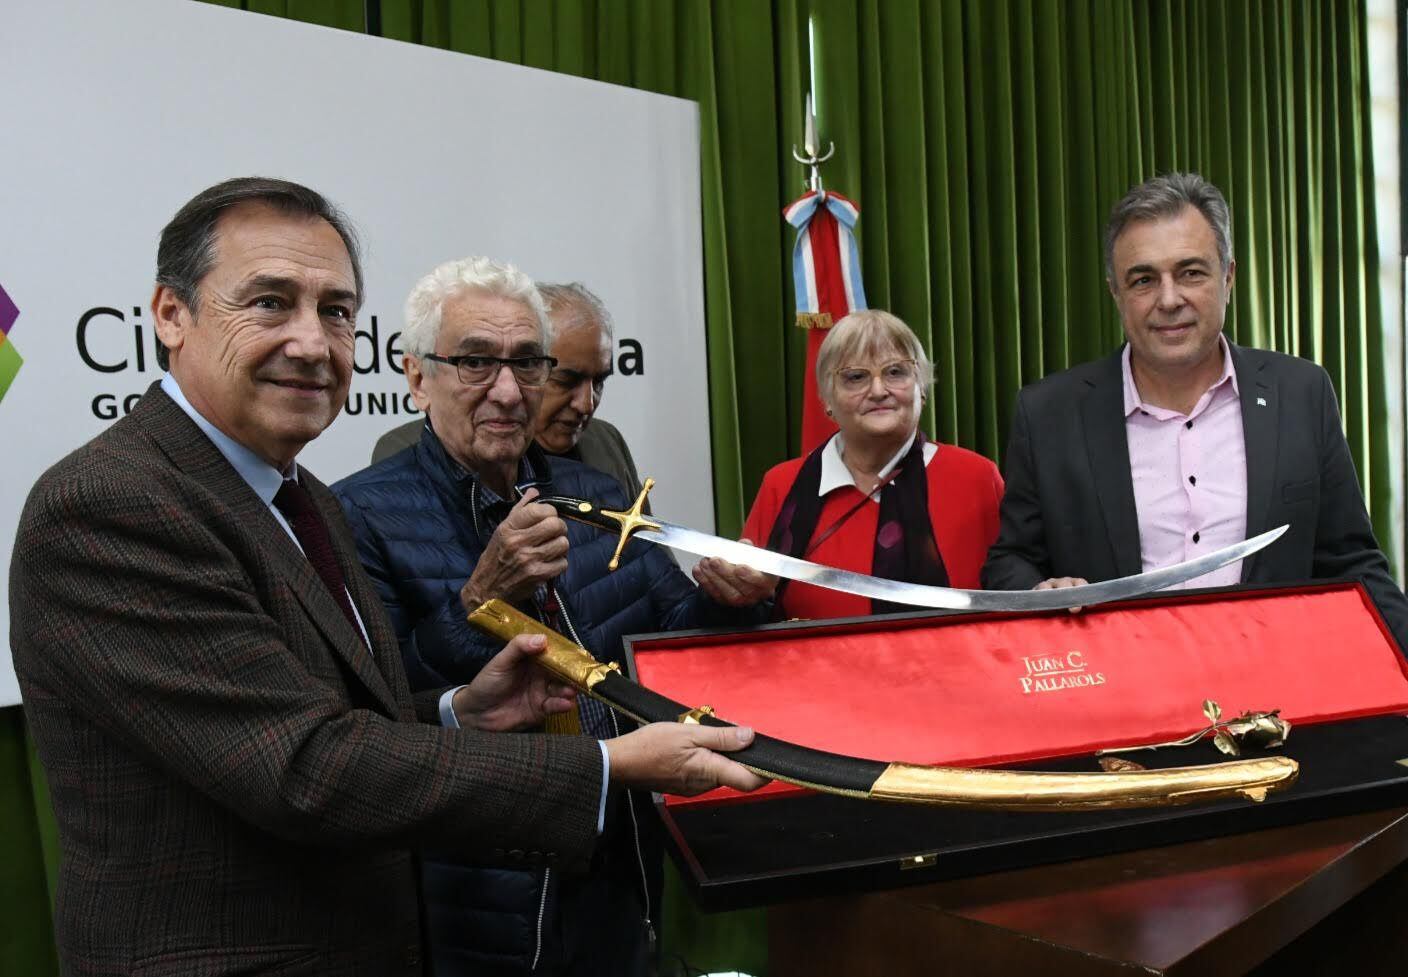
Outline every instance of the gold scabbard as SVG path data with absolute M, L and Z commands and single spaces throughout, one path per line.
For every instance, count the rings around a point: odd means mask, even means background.
M 1291 787 L 1298 775 L 1298 764 L 1292 759 L 1276 756 L 1191 767 L 1113 772 L 1070 773 L 935 767 L 890 762 L 867 790 L 819 782 L 807 763 L 777 760 L 779 768 L 792 762 L 796 769 L 771 769 L 757 762 L 777 753 L 754 753 L 752 747 L 738 759 L 761 775 L 829 793 L 880 800 L 998 810 L 1071 812 L 1103 809 L 1163 807 L 1237 799 L 1262 801 L 1268 793 Z M 543 634 L 548 647 L 536 660 L 553 675 L 583 692 L 600 697 L 593 689 L 619 666 L 600 662 L 579 646 L 504 602 L 492 599 L 468 615 L 471 624 L 506 641 L 519 634 Z M 692 709 L 677 704 L 669 718 L 679 722 L 696 722 L 713 712 L 706 705 Z M 827 765 L 841 759 L 875 769 L 873 761 L 827 756 Z M 650 721 L 619 704 L 608 703 L 639 720 Z
M 872 786 L 869 796 L 875 799 L 1000 810 L 1069 811 L 1174 806 L 1237 798 L 1261 802 L 1269 792 L 1289 788 L 1298 777 L 1298 764 L 1292 759 L 1278 756 L 1190 767 L 1122 772 L 1079 773 L 1041 772 L 932 767 L 892 762 Z

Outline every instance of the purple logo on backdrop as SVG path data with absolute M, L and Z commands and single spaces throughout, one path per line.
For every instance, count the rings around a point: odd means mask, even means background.
M 19 311 L 4 289 L 0 284 L 0 334 L 8 335 L 12 326 L 18 317 Z
M 0 400 L 4 396 L 22 364 L 22 360 L 9 336 L 12 327 L 18 318 L 20 310 L 0 284 Z

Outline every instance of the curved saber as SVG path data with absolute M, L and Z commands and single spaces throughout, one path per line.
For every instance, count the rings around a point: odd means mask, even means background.
M 1135 575 L 1068 588 L 1018 591 L 969 590 L 925 585 L 877 577 L 823 565 L 697 531 L 642 514 L 642 505 L 655 480 L 647 478 L 642 492 L 630 509 L 622 511 L 603 510 L 586 500 L 555 496 L 535 500 L 553 506 L 562 516 L 620 535 L 612 568 L 629 538 L 639 538 L 705 557 L 716 557 L 770 574 L 837 591 L 911 606 L 972 611 L 1024 612 L 1067 609 L 1125 599 L 1183 583 L 1254 554 L 1281 536 L 1288 529 L 1286 525 L 1182 563 Z
M 860 798 L 996 810 L 1069 812 L 1124 808 L 1165 807 L 1240 798 L 1257 801 L 1296 782 L 1298 763 L 1282 756 L 1173 769 L 1094 773 L 1062 773 L 934 767 L 869 760 L 829 753 L 757 734 L 751 745 L 728 755 L 762 776 L 829 793 Z M 497 598 L 482 605 L 469 615 L 469 623 L 506 641 L 522 633 L 545 634 L 549 645 L 535 660 L 561 680 L 640 722 L 694 722 L 715 726 L 733 725 L 715 717 L 708 706 L 689 709 L 626 678 L 615 663 L 601 663 L 579 646 Z

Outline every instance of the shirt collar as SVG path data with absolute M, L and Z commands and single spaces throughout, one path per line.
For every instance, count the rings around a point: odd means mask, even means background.
M 855 487 L 854 478 L 842 459 L 843 441 L 841 433 L 837 432 L 823 450 L 821 458 L 821 466 L 818 496 L 824 496 L 838 488 L 849 486 Z M 883 480 L 910 450 L 917 435 L 913 434 L 877 474 L 877 480 Z M 926 464 L 929 459 L 926 452 Z
M 1126 342 L 1121 357 L 1121 368 L 1124 402 L 1124 416 L 1128 417 L 1137 410 L 1144 410 L 1151 413 L 1158 412 L 1172 415 L 1166 409 L 1144 404 L 1140 396 L 1132 374 L 1131 357 L 1131 346 Z M 1223 365 L 1221 374 L 1204 395 L 1229 382 L 1235 395 L 1240 396 L 1240 391 L 1227 340 L 1223 334 L 1219 334 L 1218 339 Z
M 161 388 L 194 422 L 266 505 L 272 505 L 273 499 L 285 478 L 297 479 L 297 463 L 292 461 L 287 477 L 248 448 L 233 439 L 216 427 L 193 407 L 170 372 L 166 372 L 160 381 Z

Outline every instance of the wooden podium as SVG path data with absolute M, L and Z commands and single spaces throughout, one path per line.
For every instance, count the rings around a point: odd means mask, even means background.
M 882 892 L 793 902 L 769 909 L 770 975 L 779 977 L 843 974 L 849 977 L 985 977 L 989 975 L 1167 975 L 1173 977 L 1236 975 L 1371 975 L 1408 973 L 1408 808 L 1401 807 L 1244 834 Z

